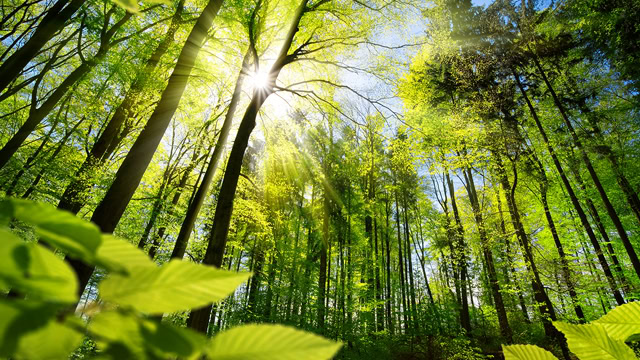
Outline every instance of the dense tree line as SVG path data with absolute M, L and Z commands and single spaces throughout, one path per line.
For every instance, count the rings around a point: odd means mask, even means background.
M 0 6 L 0 190 L 6 196 L 51 203 L 133 243 L 159 265 L 177 258 L 230 270 L 251 270 L 252 278 L 221 303 L 156 319 L 211 334 L 244 322 L 285 323 L 345 342 L 342 358 L 479 358 L 499 352 L 500 344 L 537 343 L 570 360 L 566 339 L 552 324 L 556 319 L 584 324 L 640 296 L 640 200 L 638 196 L 638 54 L 637 1 L 569 0 L 559 3 L 497 0 L 481 7 L 468 0 L 436 0 L 431 2 L 300 0 L 203 1 L 8 0 Z M 96 300 L 96 282 L 106 274 L 75 258 L 67 258 L 79 280 L 80 313 Z M 397 28 L 420 28 L 418 39 L 388 31 Z M 16 222 L 12 229 L 31 237 L 28 226 Z

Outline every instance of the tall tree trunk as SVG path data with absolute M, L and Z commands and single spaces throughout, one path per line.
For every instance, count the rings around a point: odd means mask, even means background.
M 91 177 L 96 168 L 102 165 L 112 154 L 130 130 L 131 124 L 127 124 L 136 106 L 140 104 L 140 99 L 147 87 L 147 80 L 155 71 L 162 57 L 174 41 L 174 36 L 180 25 L 185 0 L 180 0 L 167 32 L 147 61 L 142 71 L 137 74 L 135 79 L 122 101 L 116 109 L 85 159 L 73 177 L 71 182 L 67 185 L 58 205 L 58 208 L 75 213 L 79 212 L 83 204 L 80 194 L 92 186 Z
M 297 264 L 300 233 L 302 225 L 302 213 L 305 190 L 305 184 L 303 184 L 301 189 L 300 194 L 298 205 L 298 215 L 296 225 L 296 230 L 293 253 L 291 265 L 291 269 L 289 281 L 289 286 L 286 307 L 286 321 L 288 322 L 291 317 L 292 307 L 291 309 L 292 301 L 294 296 L 297 283 L 295 276 L 297 273 L 298 268 Z
M 598 151 L 604 154 L 610 164 L 619 186 L 625 195 L 628 203 L 638 222 L 640 222 L 640 200 L 636 192 L 630 182 L 625 175 L 621 168 L 617 158 L 611 148 L 606 142 L 599 126 L 597 122 L 591 114 L 592 114 L 591 110 L 583 103 L 581 107 L 581 112 L 586 115 L 590 122 L 595 135 L 600 141 L 598 148 Z
M 327 252 L 329 245 L 329 201 L 328 188 L 325 187 L 323 206 L 322 240 L 320 247 L 320 262 L 318 282 L 317 313 L 317 326 L 322 335 L 325 333 L 325 303 L 327 275 Z
M 467 268 L 465 251 L 466 247 L 464 240 L 464 232 L 458 210 L 453 183 L 447 170 L 445 177 L 449 191 L 452 209 L 455 221 L 455 228 L 454 235 L 457 241 L 454 246 L 456 262 L 459 269 L 460 281 L 460 302 L 462 306 L 460 308 L 460 319 L 462 327 L 469 337 L 471 333 L 471 327 L 469 309 L 467 295 Z
M 394 322 L 392 316 L 392 302 L 393 298 L 391 292 L 391 273 L 390 236 L 389 232 L 390 228 L 390 204 L 388 194 L 385 198 L 385 217 L 386 221 L 385 234 L 385 240 L 386 260 L 385 264 L 386 270 L 386 296 L 385 301 L 386 313 L 387 325 L 390 334 L 394 335 Z
M 248 294 L 247 307 L 245 319 L 249 322 L 257 320 L 257 295 L 261 281 L 264 258 L 264 251 L 261 245 L 258 245 L 255 250 L 255 262 L 252 270 L 253 274 L 251 278 Z M 186 326 L 192 327 L 193 325 L 188 322 Z M 193 321 L 194 318 L 190 317 L 188 321 Z M 201 332 L 206 333 L 206 328 Z
M 407 305 L 408 303 L 405 288 L 405 282 L 404 259 L 402 249 L 402 242 L 403 242 L 401 234 L 400 219 L 401 216 L 400 209 L 398 205 L 398 196 L 396 190 L 395 197 L 396 219 L 397 238 L 398 246 L 399 274 L 400 274 L 400 283 L 402 298 L 402 311 L 404 322 L 404 326 L 405 334 L 408 330 L 409 324 Z
M 67 141 L 80 125 L 87 119 L 83 117 L 69 130 L 65 132 L 65 134 L 62 139 L 58 141 L 58 145 L 53 152 L 44 163 L 51 163 L 56 160 L 57 156 L 63 149 Z M 23 200 L 29 197 L 35 189 L 39 182 L 42 178 L 44 174 L 46 167 L 42 167 L 40 171 L 35 178 L 29 187 L 22 196 Z
M 531 244 L 521 220 L 520 215 L 515 199 L 514 195 L 517 184 L 517 178 L 514 178 L 514 185 L 512 186 L 500 157 L 500 155 L 494 152 L 493 156 L 497 163 L 498 178 L 505 193 L 508 207 L 514 229 L 523 252 L 526 266 L 529 272 L 533 276 L 532 283 L 532 288 L 536 302 L 538 302 L 538 308 L 546 335 L 552 338 L 556 338 L 561 346 L 566 347 L 564 338 L 560 332 L 552 325 L 551 321 L 557 319 L 555 311 L 542 283 L 531 249 Z M 517 175 L 514 167 L 514 176 Z
M 307 9 L 307 0 L 302 0 L 293 17 L 292 22 L 279 54 L 269 72 L 269 85 L 266 90 L 256 88 L 241 122 L 229 157 L 218 200 L 214 217 L 214 225 L 209 237 L 207 249 L 203 263 L 220 267 L 227 239 L 227 235 L 233 210 L 233 202 L 244 155 L 247 147 L 249 138 L 256 123 L 256 118 L 260 108 L 275 86 L 275 82 L 280 72 L 291 60 L 288 54 L 302 17 Z M 191 323 L 194 330 L 205 332 L 212 306 L 207 306 L 200 309 L 192 311 L 190 317 L 196 318 Z
M 548 180 L 544 169 L 536 156 L 534 159 L 537 162 L 541 176 L 540 193 L 546 220 L 555 243 L 560 259 L 561 266 L 565 282 L 567 286 L 570 295 L 574 310 L 580 322 L 583 323 L 586 321 L 585 316 L 576 293 L 575 284 L 572 278 L 571 273 L 564 249 L 559 237 L 549 206 L 547 197 L 548 189 Z
M 241 72 L 238 75 L 232 97 L 229 104 L 225 118 L 212 155 L 201 183 L 195 195 L 188 208 L 177 238 L 170 258 L 182 258 L 187 247 L 190 236 L 209 189 L 226 143 L 236 109 L 242 93 L 242 88 L 244 77 L 244 73 L 248 65 L 251 52 L 248 49 L 243 60 Z
M 30 168 L 34 165 L 37 158 L 44 149 L 46 145 L 49 141 L 61 118 L 60 116 L 64 107 L 64 104 L 59 107 L 59 110 L 53 122 L 50 126 L 49 131 L 45 135 L 37 149 L 31 154 L 29 156 L 25 162 L 22 167 L 14 176 L 11 182 L 6 190 L 6 196 L 9 197 L 13 195 L 15 188 L 18 184 L 19 181 Z M 66 113 L 65 116 L 66 119 Z
M 483 217 L 472 174 L 470 168 L 466 168 L 464 171 L 467 184 L 467 189 L 479 234 L 489 282 L 489 286 L 492 293 L 493 303 L 497 313 L 501 334 L 508 344 L 513 342 L 513 333 L 508 321 L 507 315 L 495 267 L 493 254 L 488 243 L 488 238 Z
M 122 216 L 155 152 L 175 112 L 186 87 L 189 76 L 193 68 L 197 56 L 206 39 L 207 33 L 224 0 L 210 0 L 197 20 L 182 49 L 173 72 L 163 93 L 153 113 L 132 147 L 118 170 L 114 181 L 93 214 L 91 220 L 98 225 L 102 232 L 112 233 Z M 74 259 L 68 260 L 78 276 L 79 282 L 78 291 L 82 292 L 92 273 L 94 268 Z M 208 317 L 204 326 L 208 325 Z
M 585 201 L 588 210 L 600 234 L 611 259 L 613 263 L 613 266 L 619 278 L 620 282 L 625 294 L 629 294 L 631 290 L 629 284 L 615 250 L 609 237 L 609 234 L 604 225 L 597 209 L 591 198 L 588 196 L 587 189 L 581 176 L 578 170 L 573 163 L 568 166 L 572 172 L 580 190 L 585 194 Z
M 405 244 L 407 263 L 407 271 L 409 279 L 409 290 L 411 303 L 411 307 L 412 319 L 414 329 L 418 334 L 419 330 L 419 322 L 416 301 L 416 295 L 414 278 L 413 273 L 412 253 L 411 249 L 410 236 L 407 211 L 408 207 L 406 196 L 404 196 L 403 199 L 404 206 L 403 211 L 405 239 Z
M 581 157 L 603 202 L 606 210 L 614 225 L 631 261 L 633 267 L 639 279 L 640 277 L 640 260 L 630 240 L 624 227 L 603 186 L 600 181 L 599 177 L 592 165 L 587 153 L 575 131 L 564 106 L 560 100 L 536 56 L 534 56 L 533 61 L 537 68 L 553 98 L 555 104 L 561 114 L 565 124 L 572 138 L 574 143 L 580 152 Z
M 550 142 L 537 114 L 537 112 L 533 106 L 520 80 L 519 75 L 513 70 L 514 76 L 517 85 L 526 102 L 532 116 L 541 135 L 566 190 L 582 224 L 595 251 L 600 264 L 606 277 L 616 302 L 620 305 L 625 303 L 624 299 L 618 288 L 615 280 L 605 257 L 583 209 L 576 195 Z

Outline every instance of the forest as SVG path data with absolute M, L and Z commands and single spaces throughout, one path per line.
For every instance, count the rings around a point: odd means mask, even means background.
M 640 169 L 640 0 L 0 0 L 0 359 L 385 359 L 628 360 L 640 357 Z

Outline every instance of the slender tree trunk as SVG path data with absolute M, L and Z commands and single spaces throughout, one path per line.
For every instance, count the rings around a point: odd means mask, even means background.
M 603 223 L 598 211 L 592 200 L 588 195 L 586 187 L 580 174 L 577 168 L 570 164 L 569 167 L 572 172 L 580 190 L 585 194 L 585 202 L 587 206 L 587 209 L 591 216 L 601 236 L 608 253 L 613 263 L 613 266 L 619 278 L 622 287 L 625 293 L 629 294 L 631 290 L 629 284 L 615 250 L 609 237 L 609 234 Z
M 395 197 L 396 219 L 397 236 L 398 248 L 399 272 L 400 276 L 400 283 L 402 298 L 402 312 L 404 321 L 404 325 L 403 327 L 406 333 L 409 327 L 409 323 L 407 307 L 408 302 L 406 293 L 405 288 L 405 280 L 404 261 L 402 249 L 402 241 L 400 222 L 400 210 L 398 204 L 397 193 L 396 191 Z
M 66 132 L 62 139 L 58 143 L 58 145 L 53 152 L 48 158 L 45 163 L 50 163 L 54 161 L 62 150 L 66 144 L 66 143 L 69 138 L 85 120 L 84 116 L 83 118 L 76 123 L 73 128 Z M 42 178 L 44 174 L 46 167 L 42 167 L 40 171 L 35 178 L 29 187 L 22 196 L 23 200 L 29 197 L 35 189 L 39 182 Z
M 250 284 L 248 292 L 247 307 L 245 319 L 250 322 L 257 320 L 257 295 L 260 285 L 262 275 L 262 271 L 264 260 L 264 250 L 262 250 L 261 245 L 258 245 L 255 250 L 256 251 L 255 258 L 255 262 L 252 270 L 253 274 L 251 278 Z M 189 317 L 189 320 L 193 321 L 194 318 Z M 193 325 L 188 323 L 187 326 L 192 327 Z M 204 329 L 203 333 L 206 333 L 206 329 Z
M 151 214 L 144 231 L 137 245 L 139 249 L 144 249 L 144 248 L 148 241 L 149 236 L 155 225 L 157 219 L 166 200 L 168 196 L 168 191 L 166 191 L 166 187 L 169 185 L 167 176 L 163 176 L 163 180 L 157 193 L 156 198 L 153 204 Z M 168 174 L 170 171 L 169 165 L 165 170 L 165 174 Z
M 244 78 L 243 74 L 247 67 L 250 56 L 250 50 L 247 50 L 242 64 L 242 68 L 237 78 L 233 94 L 212 155 L 201 183 L 195 195 L 188 208 L 177 238 L 170 258 L 182 258 L 186 249 L 191 234 L 201 208 L 208 192 L 228 137 L 231 127 L 236 109 L 242 93 L 242 86 Z
M 93 214 L 91 220 L 98 225 L 102 232 L 112 233 L 122 216 L 155 152 L 176 110 L 187 84 L 188 78 L 193 68 L 198 53 L 203 45 L 210 27 L 222 4 L 223 0 L 210 0 L 196 22 L 183 47 L 171 76 L 158 104 L 146 125 L 125 158 L 117 173 L 114 181 Z M 82 292 L 92 273 L 94 268 L 76 260 L 70 259 L 69 261 L 78 276 L 79 282 L 78 291 Z M 208 315 L 203 327 L 208 326 Z
M 296 232 L 293 252 L 289 282 L 289 286 L 286 307 L 286 321 L 288 322 L 291 317 L 291 306 L 295 291 L 297 283 L 295 277 L 297 271 L 298 247 L 300 234 L 302 223 L 302 213 L 305 190 L 305 186 L 303 183 L 300 193 L 299 201 L 298 206 L 298 215 L 296 225 Z
M 46 145 L 49 141 L 60 120 L 60 116 L 63 109 L 65 105 L 61 105 L 57 114 L 53 122 L 50 126 L 49 131 L 45 135 L 37 149 L 29 156 L 25 162 L 22 167 L 14 176 L 11 182 L 6 190 L 6 196 L 9 197 L 13 195 L 15 188 L 18 184 L 19 181 L 24 175 L 34 164 L 34 162 L 43 150 Z
M 546 178 L 544 174 L 541 186 L 541 199 L 546 219 L 560 258 L 561 266 L 565 282 L 567 286 L 570 295 L 574 310 L 580 322 L 582 323 L 586 322 L 586 319 L 576 292 L 574 284 L 569 267 L 568 261 L 565 254 L 563 246 L 558 235 L 556 227 L 548 204 L 547 195 L 548 186 Z
M 404 206 L 403 216 L 404 220 L 405 240 L 405 246 L 407 257 L 407 270 L 409 278 L 409 286 L 411 305 L 412 320 L 414 329 L 418 334 L 419 330 L 419 322 L 416 301 L 416 295 L 414 278 L 413 273 L 412 253 L 411 249 L 410 236 L 407 211 L 408 207 L 406 196 L 403 198 Z
M 209 242 L 203 263 L 209 265 L 220 266 L 226 244 L 228 231 L 233 210 L 233 203 L 244 156 L 248 143 L 249 138 L 255 125 L 258 112 L 271 90 L 265 92 L 261 89 L 255 89 L 250 103 L 240 124 L 229 158 L 218 200 L 214 217 L 214 225 L 209 237 Z M 299 23 L 307 8 L 307 0 L 302 0 L 295 14 L 287 35 L 277 58 L 269 72 L 269 83 L 273 87 L 278 76 L 283 67 L 291 61 L 288 53 L 298 29 Z M 194 318 L 191 324 L 193 329 L 201 332 L 205 332 L 211 309 L 211 305 L 192 311 L 190 317 Z
M 464 232 L 458 210 L 453 183 L 451 180 L 448 172 L 446 172 L 445 176 L 451 200 L 451 204 L 456 226 L 455 227 L 454 235 L 457 241 L 454 245 L 455 254 L 457 266 L 459 267 L 460 281 L 460 302 L 462 305 L 460 309 L 460 319 L 462 327 L 469 337 L 471 333 L 471 327 L 467 294 L 467 268 L 465 252 L 466 246 L 464 240 Z
M 385 198 L 385 213 L 386 223 L 385 234 L 386 256 L 386 290 L 387 292 L 385 300 L 387 322 L 387 326 L 389 330 L 390 334 L 394 335 L 394 322 L 392 316 L 392 310 L 391 310 L 393 306 L 392 302 L 391 285 L 391 271 L 390 238 L 389 229 L 390 231 L 390 204 L 388 194 Z
M 573 205 L 593 247 L 596 253 L 597 257 L 609 284 L 613 295 L 619 305 L 625 304 L 624 298 L 618 289 L 617 284 L 595 235 L 588 221 L 585 213 L 568 179 L 556 154 L 554 149 L 551 145 L 535 109 L 532 104 L 521 82 L 518 74 L 514 70 L 514 76 L 516 83 L 526 102 L 532 116 L 541 135 L 560 177 Z
M 136 78 L 127 92 L 123 100 L 116 109 L 85 159 L 73 177 L 71 182 L 67 185 L 58 205 L 59 209 L 67 210 L 75 213 L 79 212 L 83 204 L 81 193 L 92 186 L 91 177 L 96 168 L 100 166 L 110 157 L 129 131 L 131 125 L 127 123 L 132 115 L 136 106 L 140 104 L 140 98 L 145 91 L 148 78 L 154 73 L 162 57 L 174 41 L 174 37 L 182 19 L 184 0 L 180 0 L 167 32 L 146 63 L 143 70 L 137 74 Z
M 320 245 L 320 262 L 318 282 L 317 315 L 317 326 L 322 335 L 326 332 L 325 325 L 325 303 L 327 275 L 327 250 L 329 246 L 329 200 L 328 189 L 325 188 L 325 191 L 323 203 L 323 213 L 322 236 L 322 242 Z
M 555 104 L 561 114 L 565 124 L 576 146 L 580 152 L 581 157 L 602 200 L 606 210 L 614 225 L 631 261 L 633 267 L 639 279 L 640 277 L 640 261 L 623 225 L 604 188 L 600 181 L 599 177 L 593 167 L 586 151 L 576 133 L 565 109 L 537 58 L 534 55 L 533 60 L 545 83 L 552 96 Z
M 508 207 L 512 222 L 514 228 L 521 247 L 522 248 L 526 266 L 533 277 L 532 282 L 532 288 L 535 298 L 538 303 L 538 307 L 542 320 L 546 335 L 557 339 L 561 345 L 565 342 L 561 334 L 550 322 L 556 320 L 556 315 L 552 304 L 545 290 L 540 277 L 531 248 L 530 242 L 520 218 L 520 214 L 515 201 L 514 195 L 517 183 L 517 178 L 515 178 L 513 188 L 510 182 L 500 157 L 495 151 L 492 155 L 498 164 L 497 168 L 499 180 L 505 193 Z
M 464 169 L 468 193 L 479 234 L 489 282 L 489 287 L 492 293 L 493 303 L 497 313 L 501 334 L 508 343 L 513 343 L 513 333 L 508 321 L 507 315 L 495 267 L 493 254 L 488 243 L 488 238 L 476 190 L 472 172 L 469 168 Z

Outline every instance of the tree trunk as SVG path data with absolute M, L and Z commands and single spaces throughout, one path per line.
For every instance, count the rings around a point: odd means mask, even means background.
M 598 211 L 589 195 L 588 195 L 586 187 L 577 168 L 576 168 L 570 164 L 569 168 L 573 173 L 579 188 L 585 195 L 585 201 L 588 210 L 600 234 L 611 259 L 615 270 L 618 275 L 620 282 L 625 294 L 629 294 L 631 290 L 629 284 L 615 250 L 609 237 L 609 234 L 603 223 Z
M 618 289 L 617 284 L 595 235 L 588 221 L 585 213 L 572 187 L 552 146 L 542 125 L 535 109 L 530 101 L 517 73 L 513 71 L 516 83 L 526 102 L 532 116 L 541 135 L 566 190 L 582 224 L 595 251 L 600 264 L 607 279 L 616 302 L 620 305 L 625 303 L 621 293 Z
M 102 232 L 111 233 L 115 229 L 153 156 L 176 110 L 185 88 L 199 51 L 203 45 L 210 27 L 222 4 L 222 0 L 210 0 L 196 22 L 185 43 L 179 56 L 173 72 L 155 110 L 119 168 L 114 181 L 93 214 L 91 220 L 98 225 Z M 79 282 L 79 292 L 83 291 L 92 273 L 94 268 L 76 260 L 68 260 L 78 276 Z
M 244 155 L 247 147 L 249 138 L 255 125 L 258 112 L 271 90 L 255 89 L 251 100 L 240 124 L 230 155 L 220 191 L 215 213 L 213 227 L 209 237 L 207 249 L 203 263 L 219 267 L 221 263 L 227 239 L 227 235 L 233 210 L 233 202 Z M 291 61 L 288 53 L 295 35 L 298 31 L 298 26 L 305 11 L 308 0 L 302 0 L 294 15 L 293 20 L 279 54 L 269 73 L 269 83 L 271 88 L 275 87 L 275 82 L 282 68 Z M 190 325 L 194 330 L 204 332 L 208 323 L 209 314 L 211 310 L 211 305 L 200 309 L 192 311 L 190 317 L 194 318 Z
M 456 264 L 459 268 L 460 282 L 460 302 L 462 306 L 460 308 L 460 319 L 462 327 L 469 337 L 471 333 L 471 327 L 469 309 L 467 295 L 467 268 L 465 251 L 466 247 L 464 240 L 464 232 L 458 210 L 453 183 L 451 180 L 448 172 L 446 171 L 445 176 L 451 200 L 451 204 L 456 226 L 455 227 L 454 235 L 457 241 L 454 245 Z
M 29 170 L 34 164 L 34 162 L 43 150 L 46 145 L 49 141 L 60 120 L 60 115 L 65 105 L 61 105 L 57 114 L 53 122 L 50 126 L 50 130 L 46 134 L 38 147 L 27 159 L 20 170 L 15 174 L 11 182 L 7 188 L 5 196 L 9 197 L 13 195 L 15 188 L 18 184 L 19 180 L 24 176 L 25 172 Z
M 389 219 L 390 215 L 390 204 L 388 194 L 385 198 L 385 210 L 386 226 L 385 230 L 386 264 L 386 292 L 387 292 L 385 300 L 387 322 L 387 326 L 389 330 L 390 334 L 394 335 L 394 322 L 392 316 L 392 299 L 393 301 L 391 290 L 391 266 L 390 243 L 390 236 L 389 231 L 390 227 L 390 223 Z
M 493 303 L 497 313 L 501 334 L 508 344 L 513 342 L 513 333 L 508 321 L 507 315 L 495 267 L 493 255 L 488 243 L 488 238 L 480 205 L 476 190 L 472 172 L 468 167 L 464 171 L 467 184 L 467 189 L 479 234 L 490 287 L 492 293 Z
M 329 246 L 329 199 L 328 190 L 326 187 L 325 190 L 323 204 L 322 242 L 320 245 L 320 261 L 318 283 L 317 314 L 317 327 L 322 335 L 325 333 L 325 303 L 327 275 L 327 250 Z
M 250 50 L 247 50 L 242 64 L 242 68 L 237 78 L 233 94 L 212 155 L 201 183 L 195 195 L 188 208 L 177 238 L 170 258 L 182 258 L 187 247 L 190 236 L 201 208 L 208 192 L 220 158 L 226 143 L 236 109 L 242 93 L 242 86 L 244 78 L 243 73 L 248 65 L 248 61 L 250 56 Z
M 402 241 L 400 222 L 400 210 L 398 204 L 397 193 L 396 191 L 395 197 L 396 219 L 397 236 L 398 248 L 398 259 L 399 265 L 400 283 L 402 298 L 402 312 L 404 321 L 404 325 L 403 327 L 406 333 L 408 329 L 409 325 L 407 306 L 408 303 L 405 288 L 405 280 L 404 261 L 402 249 Z
M 566 125 L 577 148 L 597 190 L 605 206 L 605 208 L 614 225 L 631 261 L 633 267 L 639 279 L 640 277 L 640 260 L 628 237 L 627 233 L 605 190 L 600 181 L 599 177 L 595 171 L 588 156 L 569 119 L 566 111 L 562 103 L 558 97 L 546 74 L 537 58 L 534 55 L 533 60 L 545 83 L 551 94 L 555 104 L 561 114 L 565 124 Z
M 92 147 L 86 158 L 73 177 L 71 182 L 67 185 L 58 205 L 59 209 L 67 210 L 75 213 L 79 212 L 83 205 L 83 201 L 80 197 L 83 192 L 93 185 L 90 179 L 95 169 L 102 165 L 112 154 L 129 131 L 127 122 L 130 118 L 135 107 L 139 105 L 140 97 L 146 89 L 147 80 L 155 71 L 162 57 L 167 51 L 174 39 L 175 34 L 179 27 L 181 21 L 184 4 L 184 0 L 180 0 L 167 32 L 146 63 L 143 70 L 137 74 L 136 78 L 127 92 L 123 100 L 116 109 L 102 132 Z

